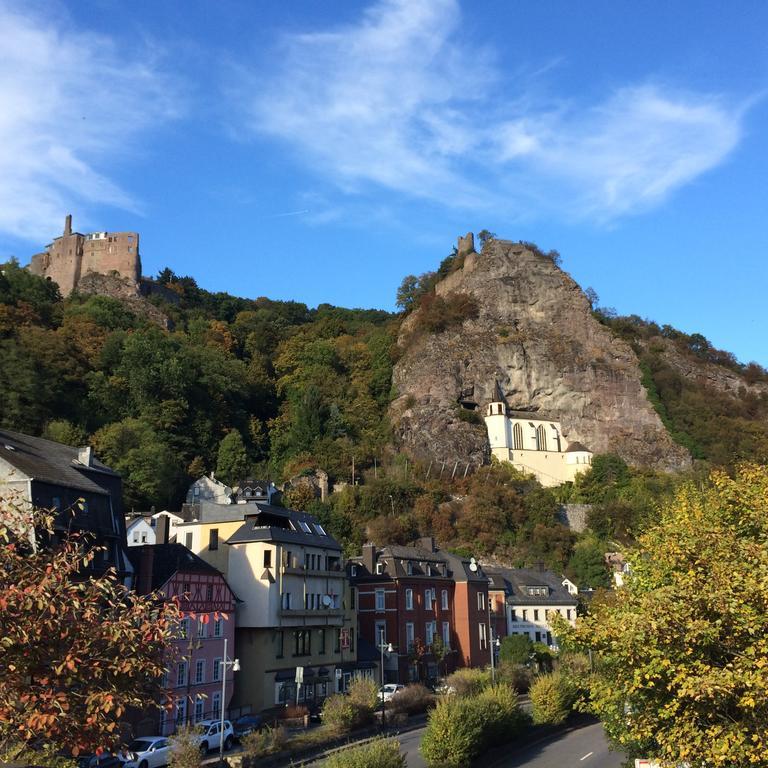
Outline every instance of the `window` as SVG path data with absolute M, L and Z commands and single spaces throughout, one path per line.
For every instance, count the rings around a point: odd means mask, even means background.
M 405 627 L 406 631 L 406 647 L 408 652 L 411 652 L 414 646 L 415 636 L 414 624 L 412 622 L 408 622 Z
M 292 553 L 289 549 L 286 553 L 286 558 L 285 565 L 290 568 L 294 567 L 293 556 L 292 558 Z
M 566 617 L 569 621 L 572 618 L 571 613 L 571 609 L 567 609 L 566 612 Z
M 442 639 L 443 643 L 446 648 L 450 647 L 450 626 L 449 622 L 442 622 Z
M 282 609 L 287 610 L 291 609 L 291 592 L 286 592 L 281 595 L 281 605 Z
M 294 632 L 294 656 L 302 656 L 311 654 L 311 630 L 298 630 Z
M 481 592 L 477 592 L 477 606 L 478 610 L 485 610 L 485 595 Z
M 431 588 L 427 588 L 424 593 L 424 606 L 425 610 L 432 611 L 432 599 L 433 597 Z
M 352 610 L 356 610 L 356 590 L 353 586 L 350 589 L 350 607 Z
M 132 540 L 134 543 L 138 543 L 139 541 L 139 533 L 136 531 L 134 531 L 132 535 Z
M 214 638 L 221 638 L 223 635 L 223 618 L 217 618 L 214 622 L 214 632 L 213 634 Z
M 305 570 L 310 570 L 310 555 L 309 553 L 305 553 L 305 557 L 304 566 Z
M 510 610 L 510 619 L 513 621 L 517 621 L 516 613 L 516 609 L 512 608 Z
M 278 631 L 276 638 L 276 658 L 283 658 L 284 654 L 284 631 Z
M 442 610 L 448 610 L 449 606 L 448 601 L 448 590 L 443 589 L 441 593 L 441 606 Z
M 339 629 L 334 632 L 334 640 L 335 638 L 334 647 L 334 653 L 339 653 L 341 649 L 341 638 L 343 630 Z
M 538 621 L 539 619 L 539 611 L 538 609 L 534 609 L 533 612 L 533 619 L 534 621 Z
M 271 568 L 272 564 L 272 549 L 265 549 L 263 555 L 263 568 Z
M 377 611 L 381 611 L 385 610 L 385 591 L 382 589 L 376 589 L 375 592 L 375 608 Z
M 208 551 L 214 551 L 218 549 L 218 528 L 212 528 L 209 532 L 209 538 Z
M 207 635 L 207 624 L 204 619 L 208 616 L 200 616 L 198 619 L 198 623 L 197 634 L 198 638 L 205 638 Z
M 147 543 L 147 533 L 144 531 L 142 531 L 141 534 L 141 542 L 142 544 Z
M 317 523 L 313 523 L 313 526 L 317 532 L 318 533 L 322 536 L 327 536 L 327 534 L 325 530 L 321 524 Z
M 487 629 L 485 623 L 481 623 L 478 625 L 479 631 L 479 641 L 481 651 L 487 647 Z
M 547 451 L 547 441 L 546 432 L 544 426 L 540 425 L 536 430 L 536 449 L 540 451 Z
M 377 621 L 375 627 L 375 631 L 376 645 L 378 646 L 386 643 L 386 622 L 382 621 Z
M 409 588 L 405 590 L 405 610 L 413 610 L 413 590 Z
M 407 575 L 413 575 L 413 564 L 411 561 L 407 561 L 406 568 Z
M 182 639 L 186 639 L 189 634 L 189 619 L 186 618 L 180 621 L 179 628 L 179 637 Z
M 521 426 L 519 423 L 515 423 L 513 427 L 513 446 L 515 450 L 523 450 L 523 435 Z
M 187 666 L 186 662 L 179 662 L 177 666 L 177 686 L 182 686 L 186 684 L 187 680 Z
M 527 621 L 527 609 L 522 609 L 521 614 L 522 612 L 522 619 L 523 621 Z
M 325 629 L 319 629 L 319 643 L 318 654 L 326 654 L 326 634 Z
M 384 564 L 382 563 L 377 563 L 376 566 L 376 574 L 378 575 L 382 575 L 384 571 Z
M 350 569 L 350 574 L 352 577 L 356 577 L 357 575 L 357 567 L 356 565 L 352 565 Z
M 191 549 L 193 548 L 193 533 L 191 532 L 186 532 L 185 537 L 185 544 L 186 548 Z
M 213 659 L 212 666 L 212 674 L 211 678 L 212 682 L 220 681 L 221 677 L 220 677 L 222 657 L 218 657 Z
M 205 660 L 201 659 L 196 661 L 195 676 L 195 684 L 203 684 L 205 676 L 204 673 L 205 664 Z
M 197 696 L 195 702 L 194 717 L 196 723 L 203 719 L 204 713 L 204 700 L 199 696 Z
M 189 582 L 184 582 L 182 588 L 182 595 L 184 595 L 188 600 L 190 597 L 190 593 L 191 591 Z
M 212 697 L 212 719 L 219 719 L 221 716 L 221 692 L 215 692 Z
M 311 534 L 312 530 L 309 526 L 304 520 L 300 520 L 299 523 L 301 529 L 304 533 Z
M 427 646 L 430 646 L 432 644 L 434 637 L 436 633 L 436 622 L 430 621 L 425 623 L 425 641 Z
M 177 723 L 184 723 L 186 720 L 186 699 L 180 699 L 177 703 Z

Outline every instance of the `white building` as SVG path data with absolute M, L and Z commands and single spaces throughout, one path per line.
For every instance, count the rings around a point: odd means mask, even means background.
M 176 540 L 177 532 L 177 526 L 183 523 L 183 519 L 179 516 L 165 510 L 158 513 L 147 515 L 139 515 L 126 517 L 127 546 L 138 546 L 172 542 Z M 167 519 L 167 541 L 158 541 L 157 531 L 158 521 L 161 517 Z
M 543 486 L 555 486 L 575 479 L 576 475 L 590 467 L 593 453 L 579 442 L 566 440 L 559 421 L 537 412 L 510 411 L 498 386 L 494 401 L 486 406 L 485 422 L 488 432 L 491 454 L 501 461 L 508 462 L 522 471 L 534 475 Z

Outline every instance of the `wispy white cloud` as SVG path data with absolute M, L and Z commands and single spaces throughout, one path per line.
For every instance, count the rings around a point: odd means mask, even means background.
M 38 6 L 39 11 L 12 0 L 0 0 L 0 27 L 4 37 L 0 50 L 0 232 L 24 239 L 40 240 L 59 228 L 64 213 L 73 211 L 84 219 L 93 204 L 106 204 L 136 211 L 141 204 L 103 169 L 119 165 L 137 134 L 176 114 L 176 95 L 169 78 L 162 74 L 152 51 L 140 45 L 121 48 L 111 38 L 78 29 L 52 7 Z
M 284 37 L 268 71 L 260 68 L 238 82 L 238 99 L 246 104 L 242 122 L 247 132 L 272 136 L 292 147 L 311 166 L 349 193 L 373 185 L 463 208 L 534 213 L 552 212 L 604 221 L 653 206 L 682 186 L 723 161 L 740 140 L 744 110 L 730 108 L 712 94 L 683 93 L 659 84 L 625 84 L 596 103 L 579 103 L 578 98 L 542 101 L 536 98 L 536 84 L 554 64 L 546 63 L 532 74 L 502 75 L 490 51 L 481 52 L 463 36 L 460 10 L 456 0 L 379 0 L 354 24 L 325 31 Z

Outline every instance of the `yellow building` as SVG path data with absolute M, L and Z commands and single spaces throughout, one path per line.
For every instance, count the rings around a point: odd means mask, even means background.
M 491 454 L 499 460 L 508 462 L 520 470 L 534 475 L 543 486 L 555 486 L 575 479 L 575 475 L 591 467 L 592 452 L 577 441 L 569 442 L 564 438 L 560 421 L 537 412 L 510 411 L 497 385 L 496 400 L 487 405 L 485 416 Z

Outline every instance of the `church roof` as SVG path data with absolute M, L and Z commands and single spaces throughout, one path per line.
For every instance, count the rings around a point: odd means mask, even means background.
M 569 444 L 565 452 L 587 452 L 591 453 L 591 451 L 581 443 L 576 441 L 569 443 Z
M 509 410 L 507 414 L 509 418 L 514 419 L 533 421 L 552 422 L 559 422 L 559 417 L 554 416 L 549 414 L 545 414 L 537 411 L 513 411 Z

